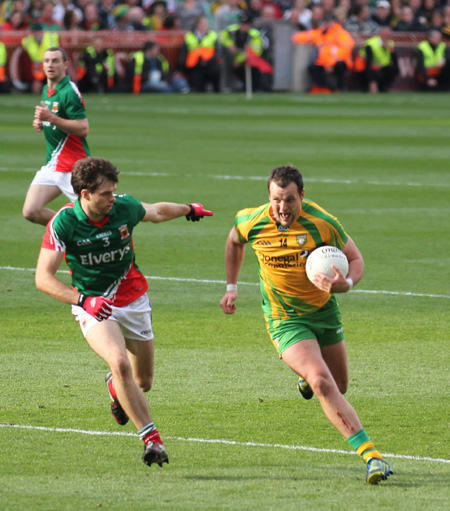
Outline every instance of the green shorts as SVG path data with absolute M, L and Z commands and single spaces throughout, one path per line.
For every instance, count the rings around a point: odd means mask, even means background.
M 313 314 L 288 318 L 279 322 L 275 325 L 273 321 L 269 321 L 266 317 L 266 326 L 272 341 L 281 357 L 282 352 L 292 345 L 304 339 L 316 339 L 321 347 L 336 344 L 344 340 L 344 331 L 341 319 L 340 309 L 334 297 L 332 297 L 326 305 Z

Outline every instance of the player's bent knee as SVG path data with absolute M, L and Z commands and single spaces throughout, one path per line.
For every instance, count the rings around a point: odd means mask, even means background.
M 126 356 L 120 355 L 110 362 L 110 367 L 113 374 L 113 378 L 117 381 L 118 379 L 123 381 L 131 377 L 132 377 L 132 368 L 130 363 Z
M 33 209 L 25 208 L 24 206 L 22 213 L 24 218 L 29 221 L 35 223 L 39 223 L 40 217 L 39 211 Z
M 333 379 L 326 375 L 317 374 L 319 375 L 314 375 L 308 378 L 308 382 L 314 392 L 318 396 L 322 396 L 326 397 L 330 392 L 335 384 L 334 385 Z

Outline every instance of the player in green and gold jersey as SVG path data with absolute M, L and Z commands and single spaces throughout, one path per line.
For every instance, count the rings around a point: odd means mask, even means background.
M 127 195 L 115 195 L 118 179 L 118 170 L 109 161 L 99 158 L 88 158 L 76 162 L 72 177 L 72 185 L 79 199 L 59 210 L 49 223 L 43 240 L 36 271 L 36 287 L 61 302 L 72 305 L 72 311 L 89 345 L 108 365 L 111 371 L 105 376 L 111 403 L 111 412 L 120 426 L 131 420 L 145 444 L 143 460 L 147 465 L 168 463 L 168 456 L 159 434 L 152 420 L 144 393 L 151 389 L 153 377 L 153 332 L 150 300 L 147 294 L 148 283 L 136 264 L 132 238 L 133 229 L 141 222 L 157 223 L 185 216 L 189 220 L 196 221 L 213 214 L 197 202 L 189 205 L 165 202 L 147 204 Z M 72 275 L 72 288 L 55 276 L 64 256 Z
M 268 332 L 281 358 L 299 377 L 299 389 L 306 399 L 316 394 L 327 418 L 361 455 L 367 464 L 367 483 L 376 484 L 390 475 L 392 471 L 363 429 L 356 412 L 344 396 L 348 383 L 347 355 L 339 308 L 334 294 L 348 292 L 363 276 L 364 264 L 360 251 L 336 218 L 315 203 L 305 198 L 302 175 L 294 166 L 279 166 L 271 172 L 268 182 L 269 202 L 259 207 L 244 209 L 238 212 L 226 243 L 225 258 L 227 281 L 227 290 L 220 304 L 225 313 L 232 314 L 236 309 L 238 275 L 245 255 L 245 244 L 250 243 L 256 254 L 258 263 L 262 298 L 262 307 Z M 332 278 L 322 274 L 317 275 L 314 284 L 307 278 L 305 266 L 307 257 L 313 250 L 322 245 L 332 245 L 341 249 L 347 257 L 349 264 L 349 272 L 347 278 L 336 268 Z

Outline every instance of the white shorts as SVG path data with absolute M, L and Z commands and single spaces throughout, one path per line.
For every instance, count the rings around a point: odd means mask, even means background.
M 146 341 L 152 340 L 154 337 L 152 326 L 152 310 L 150 300 L 146 293 L 125 307 L 118 307 L 112 306 L 112 315 L 106 321 L 112 320 L 118 322 L 122 331 L 124 338 L 133 340 Z M 85 338 L 90 329 L 99 322 L 99 321 L 89 314 L 81 307 L 72 305 L 72 313 L 79 324 Z
M 58 172 L 52 169 L 52 165 L 50 162 L 49 164 L 42 166 L 40 170 L 36 173 L 31 185 L 38 185 L 57 186 L 61 191 L 65 195 L 73 202 L 78 198 L 74 191 L 71 182 L 72 172 Z

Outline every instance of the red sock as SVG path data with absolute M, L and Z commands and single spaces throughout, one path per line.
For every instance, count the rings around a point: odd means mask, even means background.
M 146 446 L 150 441 L 152 442 L 155 443 L 163 444 L 161 438 L 157 429 L 155 429 L 149 433 L 143 440 Z

